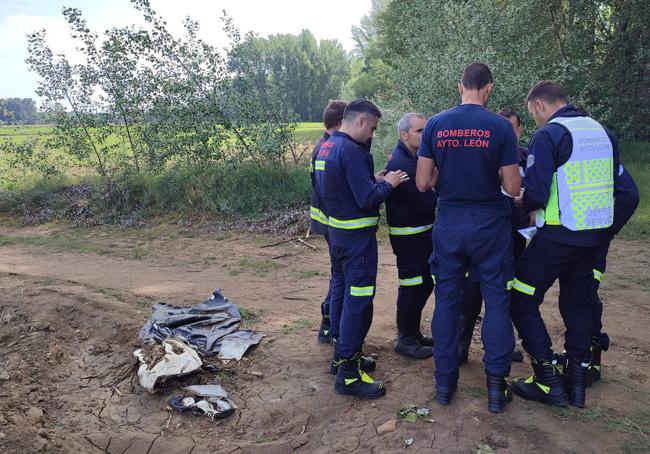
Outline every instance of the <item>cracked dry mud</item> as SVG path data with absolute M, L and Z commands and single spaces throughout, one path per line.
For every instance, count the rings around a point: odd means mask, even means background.
M 325 372 L 332 347 L 316 344 L 320 300 L 326 291 L 327 258 L 323 241 L 311 238 L 318 251 L 293 242 L 262 249 L 280 238 L 233 233 L 216 235 L 164 226 L 136 232 L 101 228 L 71 228 L 67 226 L 18 227 L 9 225 L 0 227 L 0 441 L 0 453 L 44 452 L 133 454 L 138 453 L 308 453 L 473 452 L 486 445 L 499 452 L 621 452 L 647 449 L 650 346 L 650 287 L 647 280 L 650 251 L 640 242 L 615 241 L 602 294 L 605 304 L 605 326 L 614 342 L 605 357 L 605 380 L 588 391 L 587 410 L 555 410 L 515 399 L 503 416 L 487 413 L 478 329 L 467 366 L 462 367 L 459 391 L 450 408 L 427 403 L 432 391 L 433 361 L 412 361 L 392 353 L 397 275 L 387 239 L 380 240 L 380 265 L 374 321 L 365 350 L 378 356 L 377 377 L 387 380 L 388 396 L 372 403 L 333 394 L 333 378 Z M 239 363 L 220 364 L 219 378 L 240 408 L 230 418 L 218 422 L 168 411 L 167 401 L 181 383 L 207 382 L 215 377 L 209 373 L 170 382 L 157 395 L 147 395 L 129 374 L 138 332 L 156 302 L 192 305 L 206 298 L 214 287 L 221 287 L 228 299 L 258 315 L 258 320 L 248 325 L 269 335 Z M 378 436 L 377 427 L 396 417 L 396 411 L 408 404 L 430 407 L 434 422 L 398 423 L 396 430 Z M 552 290 L 542 308 L 557 348 L 561 348 L 562 325 L 556 306 L 557 289 Z M 513 375 L 528 375 L 529 365 L 514 364 Z M 423 315 L 429 320 L 433 307 L 433 297 Z M 405 450 L 401 440 L 412 437 L 414 443 Z

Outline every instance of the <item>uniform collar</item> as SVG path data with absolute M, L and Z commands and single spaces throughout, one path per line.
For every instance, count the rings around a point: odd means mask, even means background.
M 578 112 L 573 104 L 567 104 L 567 105 L 557 110 L 549 119 L 550 122 L 553 118 L 561 117 L 569 117 L 584 116 L 584 114 Z
M 355 144 L 362 148 L 365 151 L 369 153 L 371 147 L 371 143 L 362 143 L 355 140 L 349 135 L 345 133 L 338 131 L 334 131 L 332 135 L 334 137 L 342 137 L 353 142 Z
M 417 156 L 411 152 L 408 148 L 402 141 L 398 139 L 396 147 L 397 150 L 399 150 L 410 159 L 414 161 L 417 161 Z

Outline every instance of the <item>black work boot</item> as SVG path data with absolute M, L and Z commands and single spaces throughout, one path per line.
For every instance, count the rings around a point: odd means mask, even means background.
M 398 334 L 394 349 L 395 352 L 401 355 L 417 359 L 423 359 L 433 357 L 433 347 L 422 345 L 419 341 L 417 336 L 406 336 Z
M 362 371 L 367 372 L 373 372 L 376 368 L 376 361 L 372 357 L 366 356 L 365 357 L 362 352 L 360 359 L 360 367 Z M 335 348 L 334 352 L 333 357 L 329 364 L 329 373 L 333 375 L 337 375 L 340 363 L 343 358 L 338 355 Z
M 470 343 L 466 341 L 461 339 L 458 344 L 458 361 L 459 365 L 467 362 L 468 360 L 469 351 Z
M 460 334 L 459 332 L 458 355 L 458 361 L 460 365 L 468 361 L 468 356 L 473 334 L 475 323 L 471 323 L 463 314 L 459 318 L 459 326 Z
M 515 362 L 522 362 L 524 361 L 524 357 L 522 352 L 519 350 L 515 348 L 512 353 L 511 356 L 512 361 Z
M 448 387 L 438 386 L 436 383 L 435 399 L 434 397 L 435 402 L 441 405 L 450 405 L 453 395 L 457 387 L 455 383 L 453 386 Z
M 512 394 L 509 386 L 504 377 L 492 375 L 486 372 L 486 380 L 488 395 L 488 410 L 493 413 L 504 413 L 506 404 L 512 400 Z
M 587 372 L 589 365 L 588 363 L 584 363 L 574 359 L 569 358 L 566 375 L 567 377 L 565 382 L 569 397 L 570 405 L 580 408 L 584 408 L 585 404 L 586 388 Z
M 592 339 L 591 349 L 592 357 L 587 373 L 586 382 L 586 386 L 589 387 L 595 382 L 601 380 L 601 357 L 602 351 L 608 351 L 610 340 L 606 333 L 603 333 L 598 336 L 594 336 Z
M 531 363 L 533 367 L 534 374 L 525 379 L 517 377 L 512 380 L 512 391 L 524 399 L 536 401 L 555 406 L 567 406 L 569 402 L 566 390 L 560 369 L 557 365 L 552 362 L 537 360 L 531 356 Z
M 318 342 L 322 344 L 328 344 L 332 343 L 331 328 L 330 320 L 329 316 L 323 316 L 321 322 L 317 337 Z
M 432 347 L 434 346 L 434 342 L 433 337 L 424 335 L 420 332 L 418 330 L 418 333 L 417 338 L 419 343 L 423 346 Z
M 376 399 L 382 397 L 387 393 L 383 382 L 374 380 L 361 369 L 360 366 L 362 356 L 362 352 L 358 352 L 351 358 L 343 358 L 338 361 L 338 371 L 334 385 L 334 389 L 337 394 L 352 395 L 365 400 Z

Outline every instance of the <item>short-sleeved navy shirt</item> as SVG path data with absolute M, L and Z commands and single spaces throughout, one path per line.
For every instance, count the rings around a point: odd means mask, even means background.
M 436 188 L 439 197 L 438 204 L 441 208 L 445 206 L 495 208 L 510 212 L 510 205 L 502 193 L 499 172 L 500 167 L 519 163 L 516 139 L 511 123 L 506 119 L 477 104 L 462 104 L 437 114 L 429 119 L 423 133 L 418 156 L 433 159 L 439 172 Z

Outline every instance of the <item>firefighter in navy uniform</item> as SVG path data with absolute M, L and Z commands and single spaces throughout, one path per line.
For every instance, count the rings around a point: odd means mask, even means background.
M 461 299 L 461 315 L 459 320 L 460 328 L 458 357 L 461 364 L 468 360 L 468 355 L 475 325 L 481 311 L 482 299 L 479 280 L 475 270 L 470 270 L 462 290 Z M 526 244 L 526 240 L 517 230 L 528 227 L 528 223 L 526 214 L 522 207 L 515 206 L 511 198 L 512 210 L 512 232 L 513 254 L 515 262 L 524 251 Z M 503 108 L 497 114 L 509 120 L 518 141 L 523 131 L 519 115 L 511 108 Z M 517 145 L 520 175 L 523 177 L 525 171 L 528 153 L 526 148 Z M 512 361 L 523 362 L 523 355 L 519 350 L 515 349 L 512 354 Z
M 331 365 L 337 374 L 334 386 L 335 392 L 370 399 L 382 397 L 386 392 L 383 382 L 371 379 L 362 352 L 363 345 L 372 320 L 378 257 L 376 234 L 379 217 L 379 207 L 393 189 L 409 179 L 403 171 L 390 172 L 382 171 L 374 175 L 374 165 L 370 149 L 370 142 L 381 114 L 375 105 L 366 100 L 356 100 L 346 105 L 341 128 L 322 144 L 314 164 L 317 188 L 323 199 L 328 212 L 330 248 L 333 275 L 344 282 L 343 300 L 332 298 L 330 313 L 333 317 L 331 323 L 339 326 L 339 335 Z M 336 306 L 342 303 L 339 320 L 335 320 Z
M 586 387 L 590 387 L 595 382 L 600 380 L 602 371 L 601 356 L 603 351 L 608 351 L 610 340 L 608 334 L 602 331 L 602 322 L 603 304 L 598 295 L 598 289 L 605 276 L 606 266 L 606 261 L 611 241 L 620 231 L 633 215 L 640 201 L 639 191 L 632 177 L 621 163 L 615 176 L 614 205 L 614 218 L 613 223 L 609 230 L 611 240 L 599 247 L 594 258 L 593 273 L 593 282 L 595 286 L 596 304 L 594 310 L 593 322 L 595 326 L 590 347 L 591 358 L 586 377 Z M 566 372 L 568 365 L 566 351 L 558 357 Z
M 474 63 L 465 68 L 459 88 L 462 104 L 429 118 L 423 134 L 418 156 L 416 183 L 419 190 L 425 192 L 435 186 L 438 197 L 438 211 L 432 234 L 433 252 L 430 261 L 430 270 L 435 279 L 435 308 L 432 323 L 434 347 L 436 389 L 435 400 L 442 405 L 450 404 L 458 379 L 458 322 L 460 314 L 460 293 L 466 273 L 476 267 L 485 303 L 485 316 L 482 329 L 489 412 L 503 412 L 511 396 L 505 377 L 509 375 L 514 344 L 514 335 L 509 313 L 512 272 L 511 209 L 501 190 L 515 197 L 520 191 L 521 178 L 519 173 L 515 134 L 509 121 L 485 108 L 493 85 L 492 73 L 483 63 Z
M 512 386 L 514 392 L 524 398 L 558 406 L 572 405 L 582 408 L 585 404 L 586 376 L 591 357 L 590 347 L 595 328 L 596 298 L 593 282 L 593 266 L 597 250 L 609 242 L 609 231 L 614 215 L 614 172 L 619 168 L 617 143 L 614 137 L 597 122 L 583 114 L 567 102 L 566 94 L 560 85 L 552 81 L 543 81 L 533 86 L 526 99 L 527 108 L 540 128 L 531 139 L 522 202 L 526 211 L 536 211 L 537 233 L 517 262 L 511 308 L 512 319 L 522 340 L 522 345 L 531 358 L 534 374 L 525 379 L 514 378 Z M 559 308 L 566 327 L 565 344 L 568 359 L 566 381 L 561 375 L 552 350 L 552 344 L 539 310 L 545 294 L 557 278 L 560 285 Z
M 326 130 L 321 138 L 315 145 L 312 152 L 310 166 L 310 173 L 312 188 L 310 214 L 310 233 L 318 235 L 323 235 L 329 247 L 328 229 L 329 224 L 322 196 L 317 192 L 314 164 L 321 146 L 326 140 L 330 138 L 332 133 L 340 128 L 346 102 L 335 100 L 329 102 L 323 113 L 323 120 Z M 342 282 L 336 282 L 331 275 L 327 294 L 321 305 L 321 313 L 322 317 L 320 327 L 317 336 L 318 342 L 328 344 L 338 335 L 337 328 L 332 329 L 330 321 L 330 300 L 333 291 L 336 294 L 342 292 Z
M 394 350 L 399 354 L 418 359 L 428 358 L 433 355 L 433 338 L 421 334 L 420 327 L 422 310 L 433 290 L 433 282 L 429 269 L 428 260 L 432 250 L 431 233 L 435 215 L 436 197 L 434 190 L 419 192 L 415 184 L 415 176 L 417 164 L 417 152 L 426 120 L 422 113 L 406 113 L 398 123 L 399 140 L 386 165 L 387 171 L 404 170 L 412 179 L 392 191 L 386 202 L 386 209 L 391 245 L 397 261 L 399 285 L 397 303 L 397 339 Z

